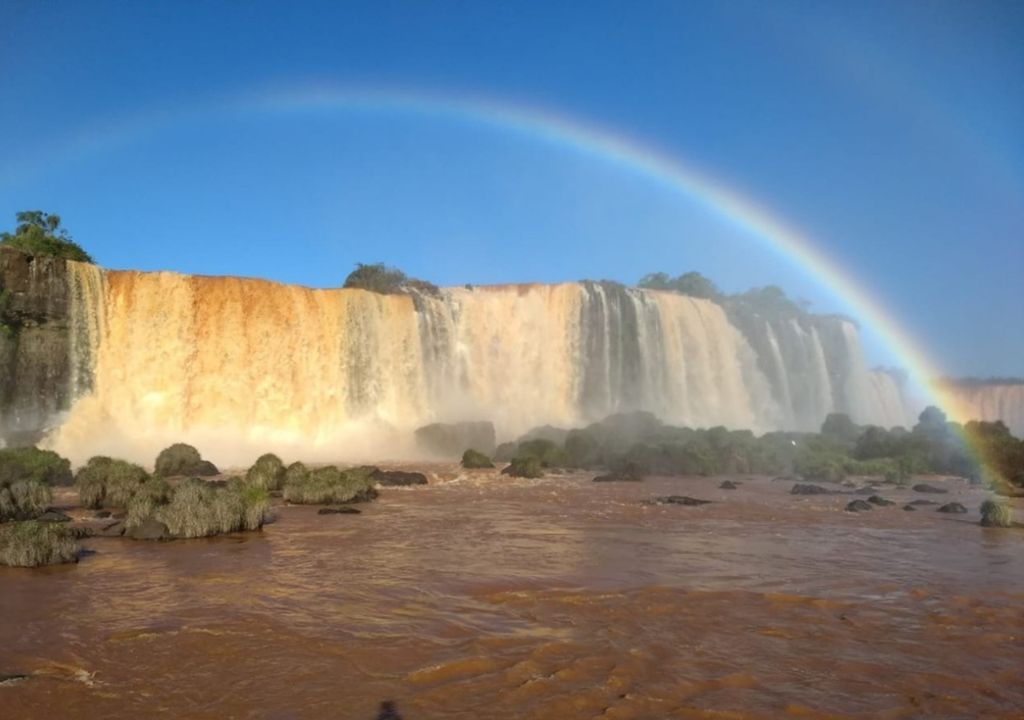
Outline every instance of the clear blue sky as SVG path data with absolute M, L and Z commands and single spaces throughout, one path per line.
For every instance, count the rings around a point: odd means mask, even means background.
M 847 310 L 842 301 L 796 265 L 657 183 L 593 157 L 519 133 L 444 117 L 384 110 L 256 112 L 237 99 L 323 84 L 471 97 L 558 112 L 692 162 L 807 232 L 953 374 L 1024 376 L 1024 4 L 1011 2 L 664 2 L 329 2 L 62 2 L 0 1 L 0 219 L 8 226 L 19 208 L 61 213 L 75 238 L 108 267 L 259 276 L 316 286 L 338 286 L 356 261 L 384 261 L 441 284 L 604 278 L 633 282 L 649 270 L 701 270 L 729 291 L 775 282 L 822 310 Z M 891 362 L 884 348 L 871 346 L 872 360 Z

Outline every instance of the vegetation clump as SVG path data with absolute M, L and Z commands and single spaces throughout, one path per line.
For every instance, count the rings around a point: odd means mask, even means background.
M 246 484 L 251 486 L 269 491 L 275 491 L 280 490 L 284 483 L 286 474 L 286 469 L 281 459 L 272 453 L 268 453 L 261 456 L 247 472 L 245 478 Z
M 71 486 L 73 478 L 69 461 L 54 452 L 33 447 L 0 449 L 0 482 L 14 482 L 20 480 L 34 480 L 50 486 Z
M 285 485 L 297 483 L 305 481 L 309 475 L 309 470 L 303 462 L 296 461 L 286 468 L 283 482 Z
M 1012 527 L 1013 523 L 1013 512 L 1008 503 L 994 499 L 986 499 L 980 507 L 981 518 L 980 525 L 987 527 Z
M 125 526 L 129 529 L 141 526 L 147 519 L 154 516 L 158 508 L 170 501 L 173 491 L 169 483 L 158 475 L 148 479 L 139 486 L 125 506 L 127 513 L 125 520 Z
M 61 227 L 61 219 L 58 215 L 36 210 L 15 213 L 17 224 L 14 233 L 5 232 L 0 234 L 0 246 L 13 248 L 37 256 L 47 256 L 88 263 L 94 262 L 90 255 L 74 242 L 65 228 Z
M 75 477 L 75 484 L 79 490 L 80 501 L 84 507 L 94 509 L 109 507 L 125 508 L 140 488 L 150 477 L 142 467 L 124 461 L 102 456 L 97 456 L 90 459 L 78 472 Z
M 329 504 L 370 501 L 378 495 L 372 475 L 373 468 L 353 468 L 343 471 L 334 466 L 326 466 L 311 471 L 304 477 L 289 478 L 285 483 L 283 496 L 286 501 L 296 504 Z
M 49 486 L 35 479 L 8 481 L 0 478 L 0 522 L 15 520 L 27 520 L 35 518 L 44 512 L 52 500 L 52 492 Z
M 343 287 L 349 289 L 361 289 L 381 294 L 408 294 L 419 293 L 431 295 L 436 295 L 439 291 L 435 285 L 426 281 L 410 277 L 397 268 L 387 266 L 382 263 L 370 264 L 357 263 L 356 269 L 349 274 L 344 283 Z
M 544 477 L 542 461 L 534 455 L 521 455 L 513 458 L 511 462 L 506 468 L 502 470 L 502 474 L 518 477 L 534 479 Z
M 468 469 L 485 469 L 494 467 L 492 460 L 485 454 L 473 449 L 467 449 L 463 455 L 461 463 L 463 468 Z
M 79 549 L 69 530 L 56 523 L 48 523 L 31 520 L 20 522 L 6 523 L 0 526 L 0 564 L 21 567 L 32 567 L 65 563 L 77 561 Z
M 199 452 L 195 447 L 182 443 L 177 443 L 161 451 L 156 460 L 155 467 L 156 473 L 164 477 L 183 476 L 195 476 L 206 477 L 219 474 L 218 469 L 211 462 L 203 460 Z

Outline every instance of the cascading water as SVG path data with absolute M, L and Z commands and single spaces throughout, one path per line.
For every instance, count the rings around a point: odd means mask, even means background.
M 303 459 L 367 459 L 410 455 L 411 429 L 433 421 L 493 419 L 500 438 L 511 438 L 541 423 L 573 427 L 621 411 L 646 410 L 673 424 L 754 429 L 816 429 L 828 412 L 856 407 L 857 420 L 887 424 L 897 414 L 890 389 L 865 369 L 854 326 L 838 329 L 845 343 L 822 342 L 823 319 L 759 321 L 757 333 L 734 323 L 724 308 L 710 301 L 601 283 L 450 288 L 433 295 L 380 295 L 358 290 L 314 290 L 258 280 L 183 276 L 171 273 L 106 272 L 84 265 L 74 267 L 72 297 L 74 406 L 49 444 L 78 462 L 101 452 L 146 462 L 171 441 L 192 442 L 218 463 L 245 463 L 267 449 Z
M 961 409 L 962 413 L 967 417 L 988 421 L 1002 420 L 1016 437 L 1024 437 L 1024 380 L 967 381 L 946 380 L 939 384 L 941 393 L 952 400 L 952 405 Z

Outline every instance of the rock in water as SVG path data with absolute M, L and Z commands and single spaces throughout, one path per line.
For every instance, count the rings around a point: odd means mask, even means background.
M 833 491 L 814 484 L 796 483 L 789 493 L 793 495 L 812 495 L 833 494 Z
M 944 494 L 948 492 L 946 489 L 940 488 L 924 483 L 913 485 L 913 490 L 921 493 Z
M 873 495 L 868 498 L 868 502 L 874 505 L 881 506 L 890 506 L 897 504 L 893 501 L 889 500 L 877 495 Z
M 935 501 L 923 499 L 918 499 L 910 502 L 909 505 L 914 506 L 918 506 L 935 505 L 940 504 Z
M 941 506 L 936 511 L 944 513 L 961 514 L 967 513 L 967 509 L 961 504 L 956 502 L 952 502 Z
M 641 475 L 629 472 L 611 472 L 606 474 L 597 476 L 593 478 L 593 482 L 640 482 L 644 480 L 643 476 Z
M 342 506 L 338 507 L 326 507 L 318 509 L 318 515 L 350 514 L 361 514 L 361 510 L 350 506 Z
M 169 539 L 171 535 L 167 526 L 161 522 L 152 517 L 147 517 L 141 524 L 126 531 L 125 536 L 133 539 L 144 540 L 160 540 Z
M 661 505 L 667 504 L 689 506 L 699 506 L 712 503 L 712 501 L 703 500 L 685 496 L 670 495 L 666 496 L 658 497 L 646 502 L 646 504 Z
M 379 469 L 370 474 L 370 479 L 376 483 L 385 486 L 401 486 L 424 485 L 428 484 L 427 477 L 422 473 L 416 472 L 394 471 L 383 471 Z
M 855 512 L 868 511 L 872 510 L 872 505 L 869 503 L 859 499 L 852 501 L 845 506 L 845 511 L 850 512 Z
M 867 486 L 854 490 L 854 494 L 859 495 L 874 495 L 878 490 L 878 488 L 874 486 Z
M 64 513 L 50 509 L 45 512 L 36 519 L 42 522 L 46 522 L 63 523 L 68 522 L 72 519 Z
M 94 530 L 93 535 L 97 537 L 119 537 L 123 535 L 125 531 L 125 525 L 120 519 L 101 526 Z
M 719 489 L 730 490 L 735 490 L 739 488 L 740 483 L 729 480 L 725 480 L 719 485 Z
M 902 509 L 905 511 L 915 511 L 918 509 L 912 504 L 906 504 L 908 505 L 904 505 Z

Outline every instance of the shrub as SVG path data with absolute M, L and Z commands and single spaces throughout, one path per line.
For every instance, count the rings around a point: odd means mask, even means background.
M 371 264 L 357 263 L 356 269 L 349 274 L 344 283 L 343 288 L 357 288 L 383 294 L 405 294 L 413 292 L 419 292 L 432 295 L 438 294 L 438 288 L 429 282 L 409 277 L 399 269 L 386 266 L 382 263 Z
M 172 495 L 172 489 L 168 482 L 160 477 L 156 476 L 148 479 L 138 487 L 129 501 L 126 505 L 127 515 L 125 522 L 127 528 L 130 529 L 141 525 L 146 519 L 155 514 L 157 509 L 168 502 Z
M 0 450 L 0 484 L 5 481 L 9 483 L 19 480 L 36 480 L 51 486 L 64 486 L 72 484 L 72 475 L 69 461 L 54 452 L 31 447 Z
M 494 464 L 488 456 L 473 449 L 467 449 L 464 453 L 462 459 L 462 467 L 468 469 L 474 469 L 493 468 Z
M 0 232 L 0 246 L 11 247 L 36 256 L 48 256 L 62 258 L 80 262 L 93 263 L 92 259 L 70 236 L 65 228 L 61 227 L 61 219 L 58 215 L 36 210 L 17 212 L 15 217 L 18 224 L 14 233 Z
M 28 520 L 36 517 L 46 510 L 52 499 L 52 492 L 49 486 L 39 481 L 40 480 L 20 480 L 9 483 L 0 480 L 0 522 L 12 520 Z
M 98 456 L 90 459 L 78 472 L 75 478 L 75 484 L 78 488 L 81 504 L 88 508 L 98 508 L 105 505 L 109 507 L 127 507 L 134 495 L 150 477 L 142 467 L 124 461 L 102 456 Z
M 512 459 L 511 464 L 501 472 L 514 477 L 533 478 L 539 478 L 543 477 L 543 468 L 540 459 L 535 456 L 529 455 L 527 456 L 518 456 Z
M 187 475 L 210 476 L 218 474 L 217 468 L 211 463 L 202 459 L 198 450 L 192 446 L 182 443 L 177 443 L 161 451 L 156 460 L 155 468 L 157 474 L 167 477 Z
M 981 525 L 988 527 L 1011 527 L 1013 524 L 1013 512 L 1011 507 L 1007 503 L 997 500 L 989 499 L 984 501 L 980 507 L 981 517 Z
M 258 458 L 255 464 L 248 470 L 245 480 L 248 485 L 268 490 L 279 490 L 285 481 L 286 470 L 282 461 L 278 456 L 268 453 Z
M 372 478 L 365 468 L 355 468 L 343 472 L 332 465 L 314 470 L 304 479 L 290 480 L 284 487 L 284 499 L 294 504 L 323 504 L 357 502 L 371 500 L 377 495 Z
M 564 450 L 549 439 L 537 438 L 520 443 L 518 449 L 517 456 L 522 457 L 528 456 L 536 458 L 544 468 L 562 467 L 566 465 L 568 459 Z
M 309 475 L 309 471 L 305 464 L 297 461 L 288 466 L 285 471 L 284 482 L 285 485 L 292 483 L 305 481 Z
M 33 521 L 0 524 L 0 564 L 23 567 L 31 567 L 71 562 L 76 561 L 79 549 L 68 530 L 58 524 Z

